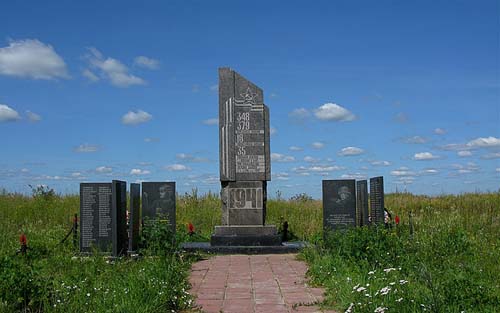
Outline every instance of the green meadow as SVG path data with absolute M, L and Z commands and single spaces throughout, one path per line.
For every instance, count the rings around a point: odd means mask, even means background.
M 498 312 L 500 305 L 500 192 L 484 194 L 446 195 L 435 197 L 418 196 L 406 193 L 386 195 L 386 205 L 394 216 L 399 215 L 400 223 L 389 229 L 382 227 L 365 227 L 323 235 L 321 201 L 314 200 L 306 195 L 298 195 L 288 200 L 278 197 L 267 201 L 267 224 L 281 225 L 284 220 L 288 222 L 290 235 L 296 240 L 305 240 L 312 244 L 298 256 L 309 263 L 310 283 L 327 288 L 323 307 L 353 312 Z M 142 257 L 137 259 L 126 258 L 113 260 L 102 256 L 80 257 L 70 238 L 65 243 L 60 243 L 71 227 L 71 219 L 74 213 L 79 213 L 79 195 L 62 196 L 47 194 L 27 196 L 4 193 L 0 197 L 0 305 L 0 312 L 169 312 L 190 311 L 192 301 L 187 280 L 191 263 L 201 256 L 184 254 L 177 245 L 184 241 L 208 241 L 213 228 L 221 221 L 220 200 L 217 194 L 198 195 L 197 190 L 177 197 L 177 243 L 167 240 L 142 245 Z M 25 257 L 15 252 L 19 249 L 19 236 L 22 231 L 26 234 L 30 249 Z M 187 223 L 193 223 L 196 233 L 191 237 L 187 235 Z M 161 225 L 155 232 L 155 238 L 162 238 Z M 412 215 L 413 234 L 410 234 L 410 211 Z

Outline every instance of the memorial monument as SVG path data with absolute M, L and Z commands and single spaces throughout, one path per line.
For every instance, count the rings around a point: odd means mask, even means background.
M 356 226 L 356 203 L 355 180 L 323 180 L 322 183 L 323 205 L 323 226 L 325 231 L 337 230 Z
M 143 218 L 147 217 L 150 221 L 155 220 L 163 220 L 168 222 L 171 232 L 175 234 L 176 228 L 176 203 L 175 182 L 142 182 L 142 216 Z
M 358 222 L 358 226 L 362 226 L 369 225 L 368 201 L 368 189 L 366 180 L 356 181 L 356 188 L 357 206 Z
M 122 181 L 113 180 L 112 183 L 80 183 L 80 252 L 90 253 L 94 247 L 99 251 L 112 253 L 113 256 L 118 256 L 126 252 L 127 248 L 126 207 L 126 183 Z
M 370 178 L 370 212 L 372 224 L 384 224 L 384 191 L 383 176 L 378 177 Z
M 267 190 L 267 181 L 271 181 L 269 110 L 263 101 L 263 91 L 255 85 L 230 68 L 219 68 L 219 138 L 221 195 L 222 205 L 222 218 L 221 225 L 216 227 L 211 239 L 211 246 L 268 246 L 281 245 L 281 239 L 274 225 L 265 225 Z

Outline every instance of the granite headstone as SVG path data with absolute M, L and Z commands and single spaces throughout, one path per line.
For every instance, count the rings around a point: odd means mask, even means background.
M 114 256 L 122 255 L 127 252 L 128 244 L 127 222 L 126 213 L 127 207 L 127 203 L 126 182 L 117 180 L 112 180 L 112 218 L 111 222 L 112 228 L 112 235 L 113 247 L 112 251 Z
M 323 222 L 324 230 L 334 230 L 356 226 L 356 203 L 355 180 L 322 180 L 323 202 Z
M 171 231 L 175 234 L 176 226 L 176 199 L 175 182 L 142 182 L 142 215 L 143 219 L 147 217 L 150 220 L 167 220 L 170 226 Z
M 129 252 L 133 252 L 137 250 L 138 246 L 141 219 L 140 208 L 140 184 L 134 183 L 130 183 L 130 191 L 129 222 L 129 246 L 128 248 Z
M 370 213 L 372 220 L 372 224 L 384 224 L 384 191 L 383 176 L 378 177 L 370 178 Z
M 361 226 L 367 225 L 369 224 L 368 201 L 368 189 L 367 182 L 366 180 L 356 181 L 357 208 L 358 218 L 358 225 Z

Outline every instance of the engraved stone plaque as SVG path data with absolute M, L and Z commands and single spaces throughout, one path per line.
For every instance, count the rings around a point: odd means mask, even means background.
M 136 251 L 138 247 L 139 235 L 141 219 L 140 204 L 140 184 L 134 183 L 130 183 L 130 191 L 129 222 L 129 244 L 128 251 Z
M 175 182 L 142 182 L 142 214 L 143 218 L 147 217 L 151 220 L 156 219 L 163 220 L 167 220 L 170 226 L 171 231 L 175 234 L 176 226 L 176 203 Z
M 355 180 L 323 180 L 323 222 L 324 230 L 334 230 L 356 226 L 356 203 Z
M 266 182 L 255 181 L 251 182 L 245 181 L 247 182 L 230 182 L 223 184 L 222 200 L 223 204 L 223 225 L 264 225 L 265 220 L 266 192 Z
M 262 90 L 231 69 L 222 67 L 219 71 L 219 115 L 220 149 L 220 181 L 270 181 L 269 119 L 269 111 L 263 102 L 263 94 Z
M 372 220 L 372 224 L 384 224 L 384 193 L 383 176 L 378 177 L 370 178 L 370 213 Z
M 368 225 L 369 223 L 368 206 L 368 190 L 367 183 L 366 179 L 361 181 L 357 181 L 356 184 L 357 208 L 358 220 L 358 224 L 359 226 Z

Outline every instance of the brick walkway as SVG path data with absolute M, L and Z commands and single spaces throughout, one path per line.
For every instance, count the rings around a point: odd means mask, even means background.
M 323 289 L 309 287 L 306 283 L 305 274 L 308 266 L 303 262 L 296 260 L 294 254 L 285 254 L 283 255 L 235 255 L 215 256 L 209 259 L 193 264 L 190 279 L 192 286 L 191 292 L 196 298 L 196 304 L 204 312 L 222 312 L 226 313 L 233 312 L 237 313 L 254 312 L 278 313 L 283 312 L 323 312 L 315 305 L 323 300 Z

